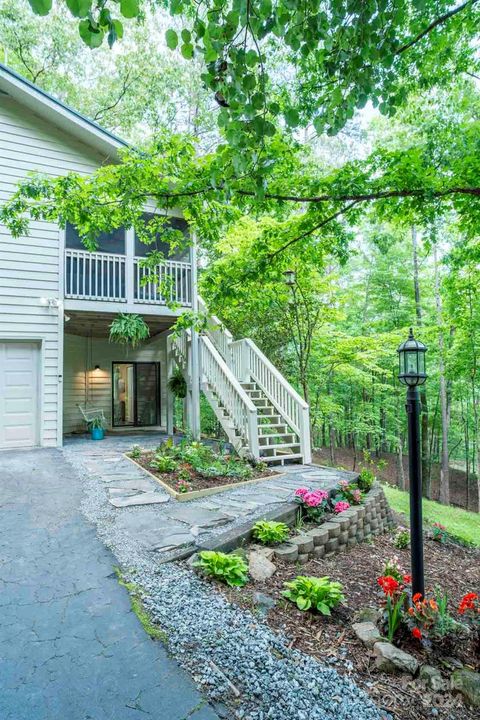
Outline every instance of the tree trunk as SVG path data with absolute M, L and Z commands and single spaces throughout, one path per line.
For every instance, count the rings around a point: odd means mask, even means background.
M 421 459 L 422 469 L 423 495 L 428 498 L 431 496 L 431 478 L 429 458 L 428 427 L 428 409 L 426 389 L 424 384 L 420 389 L 421 413 Z M 419 327 L 423 326 L 423 317 L 419 279 L 418 256 L 418 245 L 417 232 L 414 225 L 411 230 L 413 254 L 413 275 L 415 299 L 416 319 Z
M 437 249 L 434 244 L 433 254 L 434 262 L 435 286 L 435 299 L 437 315 L 437 322 L 439 329 L 439 336 L 438 340 L 439 350 L 439 387 L 441 415 L 441 450 L 439 500 L 441 504 L 450 504 L 449 471 L 449 458 L 448 439 L 449 415 L 448 408 L 444 358 L 445 346 L 445 342 L 442 324 L 443 322 L 443 315 L 442 300 L 440 294 L 440 286 L 437 257 Z

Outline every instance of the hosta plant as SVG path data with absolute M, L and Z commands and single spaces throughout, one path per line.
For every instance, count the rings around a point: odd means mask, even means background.
M 289 532 L 289 528 L 285 523 L 273 521 L 262 520 L 255 523 L 252 529 L 253 537 L 263 544 L 268 545 L 272 545 L 284 542 L 288 538 Z
M 294 580 L 285 583 L 286 590 L 283 591 L 283 596 L 295 603 L 300 610 L 305 611 L 310 609 L 315 610 L 324 615 L 331 615 L 331 610 L 338 606 L 344 599 L 342 583 L 331 581 L 329 577 L 319 577 L 297 576 Z
M 154 459 L 151 461 L 150 466 L 155 469 L 162 473 L 170 473 L 175 472 L 179 464 L 172 458 L 162 455 L 156 455 Z
M 130 452 L 130 457 L 134 459 L 140 458 L 141 456 L 142 451 L 140 446 L 135 444 Z
M 394 544 L 397 549 L 405 549 L 409 546 L 410 542 L 410 533 L 407 528 L 399 527 L 395 535 L 393 540 Z
M 235 554 L 230 554 L 214 551 L 200 551 L 198 560 L 194 562 L 194 566 L 207 576 L 213 577 L 230 586 L 244 586 L 248 580 L 248 567 L 246 562 L 243 557 Z

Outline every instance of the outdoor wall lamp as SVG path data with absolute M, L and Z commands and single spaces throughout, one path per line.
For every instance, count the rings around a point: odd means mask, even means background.
M 411 327 L 408 339 L 400 345 L 397 351 L 399 356 L 399 381 L 407 387 L 407 401 L 406 406 L 408 425 L 409 479 L 411 551 L 412 595 L 419 593 L 423 596 L 425 591 L 423 545 L 422 506 L 422 479 L 420 431 L 420 399 L 418 386 L 425 383 L 427 378 L 425 356 L 427 349 L 425 345 L 414 338 L 413 331 Z

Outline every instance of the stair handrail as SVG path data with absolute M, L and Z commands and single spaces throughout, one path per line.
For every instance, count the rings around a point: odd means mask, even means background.
M 251 379 L 258 385 L 290 427 L 298 434 L 304 463 L 309 464 L 311 460 L 309 405 L 297 392 L 251 339 L 247 338 L 239 341 L 234 341 L 231 345 L 233 364 L 233 371 L 240 382 L 247 382 Z
M 258 422 L 258 415 L 256 407 L 239 382 L 209 337 L 205 334 L 200 336 L 201 369 L 208 385 L 212 388 L 227 412 L 237 430 L 247 441 L 250 453 L 254 459 L 259 459 Z
M 206 305 L 202 298 L 198 295 L 198 309 L 207 315 L 207 321 L 208 325 L 205 333 L 230 367 L 231 363 L 231 355 L 230 346 L 233 341 L 233 337 L 231 333 L 216 315 L 210 314 Z

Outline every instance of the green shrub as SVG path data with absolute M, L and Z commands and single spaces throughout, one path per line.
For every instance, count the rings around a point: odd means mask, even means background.
M 162 473 L 171 473 L 176 471 L 178 464 L 174 459 L 164 455 L 156 455 L 154 459 L 151 461 L 150 466 L 155 469 Z
M 359 489 L 363 492 L 368 492 L 371 488 L 375 480 L 375 475 L 371 471 L 364 468 L 360 473 L 357 481 L 357 485 Z
M 399 528 L 396 533 L 393 540 L 394 546 L 398 549 L 405 549 L 409 546 L 410 542 L 410 533 L 408 529 L 404 528 Z
M 195 561 L 194 566 L 199 568 L 205 575 L 213 577 L 225 583 L 230 586 L 244 586 L 248 580 L 248 567 L 246 562 L 241 556 L 233 554 L 229 554 L 213 551 L 201 551 L 199 554 L 199 560 Z
M 329 577 L 318 577 L 297 576 L 293 581 L 285 583 L 286 590 L 283 592 L 283 596 L 296 603 L 298 608 L 303 611 L 314 609 L 324 615 L 331 615 L 331 610 L 337 606 L 344 600 L 343 587 L 339 582 L 331 581 Z
M 289 532 L 289 528 L 285 523 L 273 521 L 262 520 L 257 522 L 256 522 L 252 529 L 253 536 L 262 543 L 266 545 L 276 544 L 284 542 L 288 538 Z
M 138 459 L 141 455 L 141 447 L 138 445 L 134 445 L 130 453 L 130 457 L 134 459 Z

